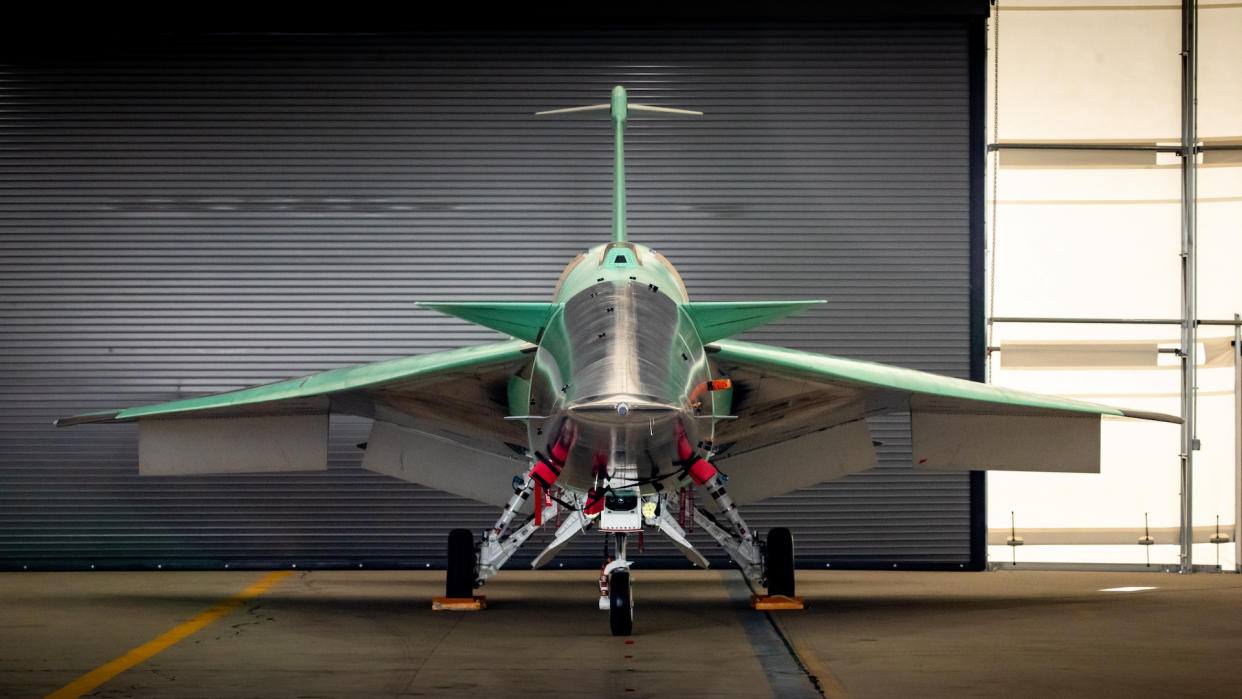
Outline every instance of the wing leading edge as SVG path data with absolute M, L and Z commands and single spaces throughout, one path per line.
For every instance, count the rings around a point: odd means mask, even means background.
M 1068 398 L 1017 390 L 898 367 L 752 343 L 733 341 L 719 341 L 709 348 L 717 362 L 765 370 L 780 375 L 816 382 L 857 388 L 862 391 L 875 390 L 899 391 L 911 395 L 946 401 L 963 401 L 958 407 L 981 409 L 985 403 L 1004 406 L 1146 419 L 1181 424 L 1181 417 L 1159 413 L 1130 410 Z
M 346 367 L 240 390 L 112 411 L 102 411 L 55 419 L 54 425 L 63 426 L 102 422 L 130 422 L 143 418 L 182 416 L 225 417 L 235 416 L 297 414 L 317 412 L 316 407 L 327 409 L 327 402 L 315 400 L 354 391 L 402 388 L 466 373 L 477 373 L 523 360 L 535 347 L 519 339 L 502 342 L 389 360 L 376 363 Z

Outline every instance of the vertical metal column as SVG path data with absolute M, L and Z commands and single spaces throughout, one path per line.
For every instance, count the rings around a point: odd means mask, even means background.
M 1242 314 L 1234 313 L 1235 322 L 1233 346 L 1234 354 L 1234 420 L 1235 442 L 1235 508 L 1234 512 L 1235 524 L 1234 538 L 1235 548 L 1235 569 L 1242 574 L 1242 321 Z
M 1193 520 L 1192 516 L 1193 454 L 1196 445 L 1195 426 L 1197 348 L 1196 268 L 1195 242 L 1196 234 L 1196 175 L 1197 153 L 1196 138 L 1197 0 L 1182 0 L 1182 98 L 1181 151 L 1182 155 L 1181 224 L 1182 311 L 1181 326 L 1182 411 L 1180 487 L 1181 506 L 1179 528 L 1179 572 L 1192 573 Z

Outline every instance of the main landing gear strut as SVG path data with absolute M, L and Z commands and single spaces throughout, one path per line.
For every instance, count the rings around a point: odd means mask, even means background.
M 560 501 L 570 511 L 550 543 L 531 565 L 538 569 L 577 535 L 597 525 L 614 534 L 615 556 L 602 569 L 600 608 L 608 610 L 613 635 L 630 635 L 633 627 L 633 599 L 626 533 L 651 528 L 663 532 L 695 564 L 705 569 L 710 565 L 691 543 L 674 515 L 679 498 L 673 490 L 641 497 L 636 487 L 602 497 L 603 493 L 572 494 L 562 491 Z M 553 488 L 573 441 L 572 430 L 565 430 L 549 448 L 549 456 L 538 460 L 524 478 L 515 479 L 515 491 L 492 529 L 485 532 L 477 547 L 470 531 L 458 528 L 449 534 L 446 597 L 471 598 L 475 589 L 496 573 L 545 521 L 554 520 L 558 508 L 539 497 L 534 506 L 543 510 L 515 525 L 516 515 L 538 487 Z M 692 482 L 705 488 L 715 503 L 716 515 L 700 507 L 694 510 L 694 521 L 724 549 L 755 588 L 766 586 L 769 596 L 795 596 L 793 537 L 787 528 L 773 528 L 764 541 L 749 528 L 724 486 L 724 477 L 708 460 L 696 457 L 683 437 L 678 447 L 683 486 Z
M 724 521 L 700 508 L 694 514 L 696 523 L 720 544 L 755 587 L 766 587 L 769 596 L 793 597 L 795 593 L 795 566 L 793 536 L 788 528 L 772 528 L 764 541 L 758 539 L 743 520 L 716 475 L 707 486 Z M 471 598 L 475 589 L 498 571 L 536 529 L 533 516 L 511 532 L 506 530 L 515 508 L 507 508 L 499 525 L 486 533 L 477 548 L 470 530 L 456 529 L 449 533 L 446 598 Z M 609 626 L 613 635 L 623 636 L 632 634 L 634 604 L 626 532 L 614 532 L 615 556 L 602 570 L 600 608 L 609 611 Z M 666 498 L 657 514 L 644 523 L 665 533 L 698 567 L 707 568 L 710 564 L 690 543 L 672 512 L 672 503 Z M 579 511 L 573 512 L 562 524 L 553 542 L 535 561 L 533 567 L 540 567 L 574 536 L 594 524 Z M 514 497 L 520 501 L 529 496 L 529 489 L 524 488 Z M 548 506 L 544 519 L 552 520 L 556 510 Z M 580 507 L 586 504 L 586 497 L 575 503 Z M 653 496 L 644 500 L 644 504 L 658 500 Z

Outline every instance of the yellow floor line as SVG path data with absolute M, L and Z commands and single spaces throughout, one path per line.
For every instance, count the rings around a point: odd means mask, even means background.
M 820 662 L 812 649 L 797 636 L 791 633 L 786 625 L 780 622 L 781 611 L 769 613 L 773 621 L 789 644 L 794 653 L 805 669 L 818 680 L 820 690 L 826 699 L 848 699 L 848 694 L 828 667 Z M 789 612 L 795 615 L 799 612 Z
M 806 669 L 818 679 L 820 689 L 826 699 L 845 699 L 849 696 L 835 676 L 825 665 L 821 664 L 812 650 L 802 642 L 791 638 L 790 643 L 795 653 Z
M 46 699 L 74 699 L 93 690 L 122 672 L 139 664 L 242 606 L 247 600 L 261 594 L 294 571 L 288 570 L 271 572 L 233 597 L 219 603 L 149 642 L 130 651 L 124 655 L 91 671 L 62 688 L 48 695 Z

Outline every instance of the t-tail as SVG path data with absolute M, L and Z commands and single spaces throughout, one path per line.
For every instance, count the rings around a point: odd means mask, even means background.
M 537 115 L 571 114 L 608 111 L 613 122 L 615 142 L 612 243 L 627 243 L 626 206 L 623 135 L 625 123 L 630 113 L 641 113 L 661 115 L 682 115 L 701 116 L 702 112 L 629 103 L 626 90 L 621 86 L 615 86 L 612 91 L 610 103 L 560 109 L 537 112 Z

